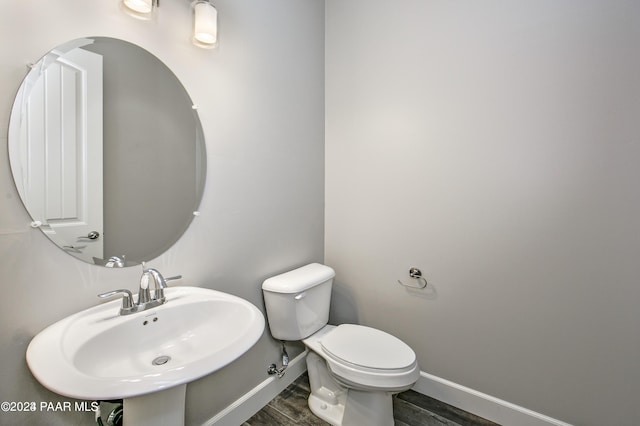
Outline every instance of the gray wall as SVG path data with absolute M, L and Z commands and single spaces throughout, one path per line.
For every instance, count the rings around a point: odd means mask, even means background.
M 417 351 L 421 370 L 547 415 L 578 425 L 637 425 L 640 388 L 640 308 L 639 262 L 640 244 L 640 3 L 629 1 L 493 1 L 470 2 L 439 0 L 326 0 L 326 262 L 337 269 L 337 284 L 333 320 L 355 320 L 387 330 L 401 337 Z M 407 291 L 395 281 L 407 280 L 410 266 L 421 267 L 431 285 L 426 292 Z
M 0 37 L 3 41 L 0 68 L 0 139 L 5 146 L 12 99 L 26 71 L 26 66 L 57 45 L 70 39 L 98 35 L 125 39 L 149 50 L 173 70 L 199 107 L 207 145 L 208 175 L 199 216 L 180 241 L 163 255 L 149 263 L 167 275 L 184 274 L 183 284 L 217 289 L 244 297 L 263 309 L 260 285 L 265 278 L 312 261 L 323 261 L 324 140 L 324 7 L 322 2 L 306 0 L 278 0 L 267 2 L 239 0 L 217 3 L 220 19 L 220 47 L 214 51 L 201 50 L 190 44 L 191 14 L 188 1 L 164 0 L 155 22 L 140 22 L 120 12 L 117 1 L 60 0 L 46 3 L 27 0 L 0 4 Z M 27 369 L 24 354 L 31 337 L 52 322 L 99 302 L 95 294 L 119 287 L 137 289 L 140 268 L 110 270 L 82 263 L 53 246 L 40 232 L 29 227 L 30 220 L 20 202 L 11 178 L 6 148 L 0 151 L 0 273 L 3 291 L 0 306 L 0 401 L 65 401 L 36 383 Z M 279 361 L 279 347 L 266 333 L 254 348 L 228 368 L 190 384 L 187 390 L 187 424 L 201 424 L 266 378 L 266 365 Z M 0 412 L 0 424 L 42 424 L 55 425 L 92 424 L 93 414 L 40 412 L 16 414 Z

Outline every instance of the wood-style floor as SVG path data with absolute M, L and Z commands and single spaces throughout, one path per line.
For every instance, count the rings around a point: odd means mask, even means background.
M 394 396 L 394 417 L 396 426 L 500 426 L 494 423 L 416 392 L 410 390 Z M 310 391 L 307 373 L 305 373 L 296 380 L 261 410 L 241 426 L 324 426 L 329 424 L 314 415 L 308 408 L 307 401 Z

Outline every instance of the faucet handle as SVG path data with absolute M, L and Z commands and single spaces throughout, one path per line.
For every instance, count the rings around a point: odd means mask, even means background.
M 133 304 L 133 296 L 130 290 L 124 289 L 119 289 L 103 293 L 98 295 L 99 298 L 107 298 L 116 295 L 122 295 L 122 306 L 121 311 L 132 308 Z
M 164 278 L 164 287 L 162 288 L 166 288 L 169 281 L 173 281 L 182 279 L 182 275 L 177 275 L 175 276 Z

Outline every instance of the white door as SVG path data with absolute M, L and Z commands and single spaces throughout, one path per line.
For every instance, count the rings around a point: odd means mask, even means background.
M 21 159 L 25 180 L 24 193 L 27 206 L 34 220 L 42 222 L 42 229 L 52 240 L 71 254 L 91 262 L 93 257 L 103 258 L 103 177 L 102 80 L 102 56 L 82 49 L 75 49 L 54 59 L 34 85 L 27 101 L 27 119 L 22 123 L 28 146 Z M 96 234 L 100 234 L 98 238 L 87 238 Z

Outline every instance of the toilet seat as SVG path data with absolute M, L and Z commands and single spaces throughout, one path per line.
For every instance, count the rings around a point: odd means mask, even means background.
M 398 338 L 381 330 L 365 326 L 350 324 L 344 324 L 338 326 L 321 340 L 321 347 L 326 354 L 338 361 L 347 362 L 348 364 L 376 370 L 392 370 L 403 369 L 414 364 L 416 357 L 412 349 Z
M 306 339 L 305 343 L 312 349 L 326 360 L 329 369 L 335 378 L 345 386 L 364 390 L 377 389 L 383 389 L 389 391 L 399 391 L 408 389 L 418 380 L 420 372 L 417 363 L 415 354 L 411 348 L 399 339 L 380 330 L 364 326 L 351 324 L 344 324 L 336 327 L 330 326 L 330 330 L 321 330 L 317 339 Z

